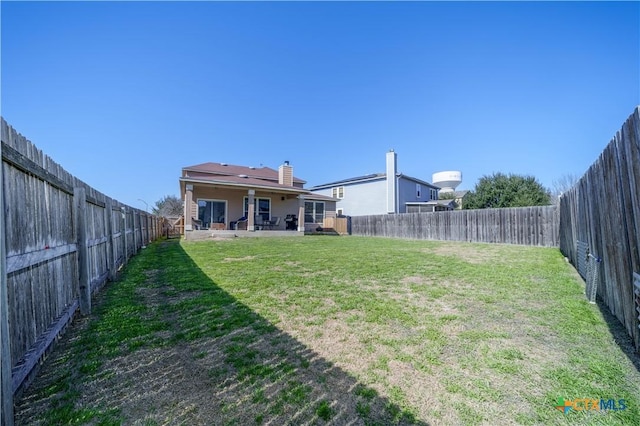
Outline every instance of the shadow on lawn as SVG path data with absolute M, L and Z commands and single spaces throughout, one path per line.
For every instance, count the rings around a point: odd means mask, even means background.
M 627 332 L 626 328 L 623 325 L 612 313 L 599 296 L 596 300 L 597 305 L 603 316 L 607 324 L 611 334 L 615 342 L 629 359 L 638 371 L 640 372 L 640 354 L 636 350 L 632 339 Z
M 154 256 L 155 271 L 145 271 L 149 279 L 132 287 L 145 310 L 140 314 L 161 325 L 146 334 L 118 330 L 117 322 L 106 336 L 116 335 L 131 336 L 118 340 L 121 352 L 103 357 L 94 369 L 87 368 L 88 360 L 63 349 L 73 346 L 69 341 L 44 365 L 42 378 L 17 406 L 16 424 L 49 423 L 55 416 L 41 412 L 55 400 L 73 399 L 72 415 L 91 423 L 120 422 L 127 424 L 240 424 L 427 424 L 414 418 L 412 413 L 392 403 L 372 389 L 362 385 L 353 377 L 256 313 L 223 290 L 205 274 L 176 241 L 163 241 L 147 249 L 146 256 Z M 72 380 L 58 380 L 69 369 L 87 373 Z M 72 334 L 64 339 L 97 339 L 85 328 L 78 337 Z M 52 383 L 68 383 L 51 395 Z M 107 293 L 122 283 L 116 283 L 105 289 Z M 104 321 L 99 316 L 91 321 Z

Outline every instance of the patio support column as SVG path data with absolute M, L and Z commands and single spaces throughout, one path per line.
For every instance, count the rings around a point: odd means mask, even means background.
M 191 213 L 191 205 L 193 201 L 193 185 L 190 184 L 186 184 L 185 187 L 184 213 L 184 231 L 192 231 L 193 229 Z
M 248 197 L 247 230 L 250 231 L 255 231 L 255 190 L 250 189 L 252 190 L 248 190 Z
M 299 202 L 298 221 L 298 232 L 304 232 L 305 230 L 305 200 L 304 195 L 299 195 L 298 198 Z

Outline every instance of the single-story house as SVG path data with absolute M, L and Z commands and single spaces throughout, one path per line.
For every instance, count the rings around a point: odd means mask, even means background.
M 468 190 L 462 190 L 458 191 L 454 191 L 453 199 L 455 200 L 455 209 L 462 209 L 465 201 L 465 197 L 471 192 Z
M 336 217 L 336 199 L 312 193 L 304 188 L 305 181 L 293 176 L 293 167 L 287 162 L 281 165 L 277 171 L 268 167 L 251 167 L 209 162 L 183 168 L 179 181 L 181 197 L 184 202 L 185 231 L 200 229 L 244 229 L 251 231 L 258 229 L 289 230 L 302 232 L 306 229 L 314 229 L 322 225 L 325 217 Z
M 341 200 L 336 214 L 350 216 L 373 215 L 392 213 L 408 213 L 408 206 L 412 203 L 423 203 L 438 200 L 439 187 L 424 180 L 409 176 L 397 171 L 397 154 L 392 150 L 386 154 L 386 168 L 385 172 L 356 177 L 319 185 L 309 188 L 315 194 L 334 197 Z

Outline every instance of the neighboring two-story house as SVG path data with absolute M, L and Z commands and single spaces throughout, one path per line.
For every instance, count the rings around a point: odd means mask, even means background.
M 433 211 L 438 209 L 438 192 L 440 188 L 426 181 L 397 172 L 397 155 L 393 150 L 386 153 L 386 168 L 385 172 L 356 177 L 314 186 L 309 189 L 312 193 L 340 199 L 337 209 L 337 214 L 352 216 L 371 215 L 391 213 L 404 213 L 413 211 L 417 208 L 421 211 Z

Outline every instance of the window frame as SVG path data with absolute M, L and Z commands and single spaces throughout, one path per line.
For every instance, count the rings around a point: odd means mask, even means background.
M 254 197 L 254 216 L 261 216 L 265 220 L 271 220 L 271 207 L 272 205 L 270 197 Z M 244 195 L 243 200 L 243 216 L 248 218 L 248 201 L 249 197 Z M 269 206 L 267 211 L 260 211 L 260 201 L 267 201 Z
M 305 206 L 304 223 L 323 223 L 326 216 L 326 203 L 323 201 L 305 200 Z M 307 213 L 307 205 L 310 204 L 313 206 L 311 214 Z M 322 212 L 318 213 L 316 206 L 318 205 L 322 205 Z M 311 215 L 314 221 L 312 222 L 307 221 L 307 215 Z M 320 220 L 318 220 L 319 214 L 321 215 Z
M 344 186 L 341 186 L 337 187 L 333 187 L 332 190 L 332 196 L 333 198 L 342 199 L 344 198 Z

